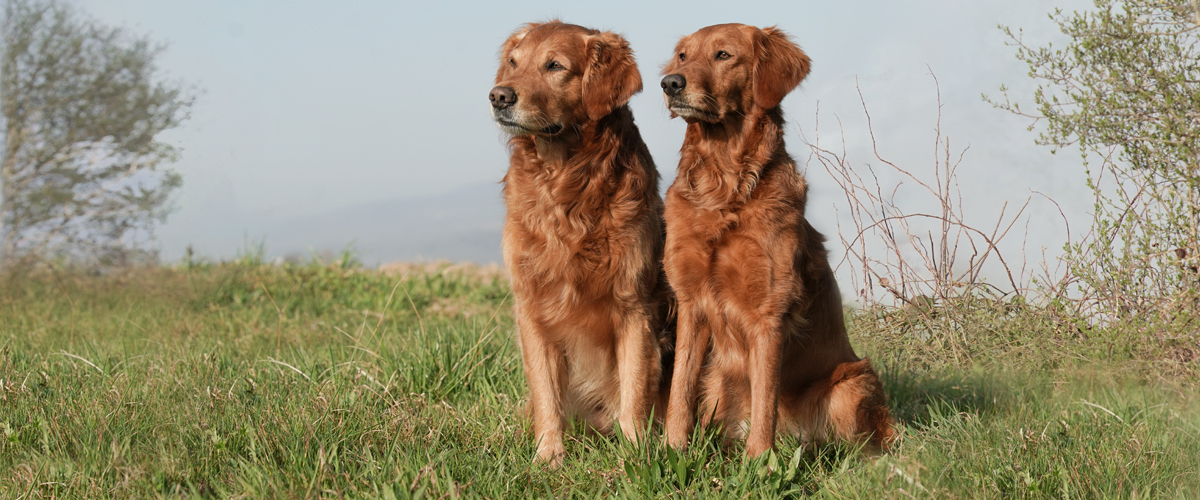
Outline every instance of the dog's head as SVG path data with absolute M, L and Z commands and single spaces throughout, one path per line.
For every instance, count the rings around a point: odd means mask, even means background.
M 535 135 L 550 137 L 560 134 L 563 130 L 591 121 L 597 121 L 624 104 L 643 87 L 631 48 L 621 35 L 554 21 L 547 23 L 526 25 L 516 31 L 503 45 L 500 52 L 500 65 L 493 88 L 489 95 L 493 119 L 507 132 L 514 135 Z
M 770 109 L 778 106 L 786 94 L 796 87 L 809 72 L 811 62 L 808 56 L 781 31 L 773 27 L 761 29 L 743 24 L 723 24 L 706 27 L 682 38 L 677 44 L 674 57 L 664 66 L 661 85 L 672 116 L 679 116 L 690 122 L 695 121 L 718 123 L 730 115 L 744 114 L 755 109 Z

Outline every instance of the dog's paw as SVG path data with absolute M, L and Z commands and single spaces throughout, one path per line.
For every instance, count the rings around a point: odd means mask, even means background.
M 771 442 L 748 442 L 746 448 L 747 455 L 751 457 L 757 457 L 771 450 L 773 447 Z
M 562 466 L 565 454 L 565 446 L 561 443 L 540 446 L 534 461 L 535 464 L 541 464 L 550 469 L 557 469 Z
M 687 433 L 678 433 L 678 435 L 668 432 L 667 443 L 670 447 L 678 451 L 684 451 L 688 448 L 689 440 Z
M 631 443 L 636 444 L 640 442 L 642 438 L 643 430 L 642 426 L 638 424 L 637 420 L 630 418 L 628 419 L 622 419 L 620 422 L 620 430 L 624 437 Z

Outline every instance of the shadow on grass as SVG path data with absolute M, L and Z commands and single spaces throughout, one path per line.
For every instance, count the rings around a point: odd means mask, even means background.
M 906 425 L 929 426 L 937 414 L 960 413 L 983 415 L 991 413 L 1014 396 L 1013 389 L 998 378 L 981 373 L 965 373 L 943 372 L 938 373 L 920 372 L 892 367 L 884 367 L 881 376 L 895 418 Z

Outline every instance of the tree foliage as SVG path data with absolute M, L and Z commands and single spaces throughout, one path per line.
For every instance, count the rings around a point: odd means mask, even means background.
M 1109 315 L 1152 313 L 1173 317 L 1181 308 L 1193 308 L 1197 297 L 1197 266 L 1200 262 L 1200 25 L 1200 7 L 1195 0 L 1095 0 L 1096 9 L 1068 14 L 1058 10 L 1050 17 L 1070 40 L 1065 48 L 1029 46 L 1007 27 L 1002 27 L 1017 48 L 1017 57 L 1030 65 L 1030 75 L 1039 85 L 1033 96 L 1038 110 L 1028 114 L 1006 97 L 998 107 L 1045 122 L 1037 142 L 1056 148 L 1077 145 L 1088 168 L 1088 185 L 1095 191 L 1094 222 L 1089 236 L 1068 246 L 1068 257 L 1081 286 L 1084 302 Z
M 0 69 L 0 97 L 5 137 L 3 162 L 0 166 L 0 232 L 4 233 L 0 255 L 9 266 L 27 258 L 54 255 L 108 265 L 144 253 L 155 223 L 162 221 L 170 210 L 170 194 L 181 185 L 181 176 L 164 166 L 177 158 L 178 148 L 157 139 L 159 133 L 177 126 L 186 119 L 193 99 L 178 85 L 160 80 L 154 61 L 164 47 L 118 28 L 106 27 L 71 7 L 52 0 L 6 0 L 4 9 L 2 65 Z

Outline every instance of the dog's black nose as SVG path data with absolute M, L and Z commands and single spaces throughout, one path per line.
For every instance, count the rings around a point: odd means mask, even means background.
M 673 97 L 675 95 L 686 87 L 686 80 L 684 76 L 679 74 L 671 74 L 663 78 L 661 82 L 661 86 L 666 94 Z
M 489 99 L 493 107 L 497 109 L 505 109 L 515 104 L 517 100 L 517 95 L 511 87 L 507 87 L 497 86 L 492 89 L 489 95 Z

